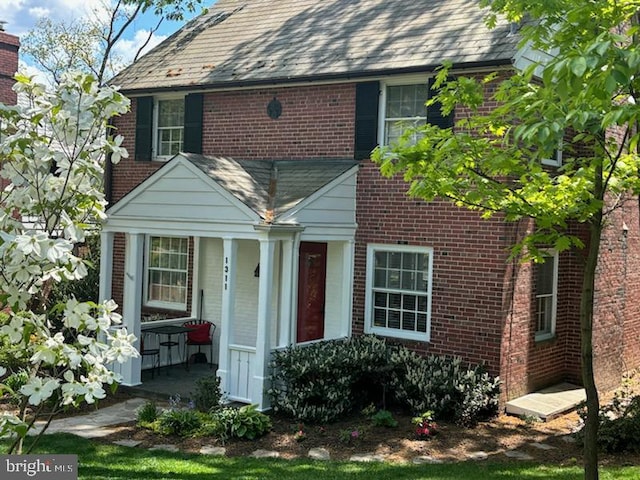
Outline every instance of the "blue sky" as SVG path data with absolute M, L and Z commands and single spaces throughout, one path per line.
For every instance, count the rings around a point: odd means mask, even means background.
M 24 35 L 34 27 L 40 17 L 48 17 L 55 21 L 99 15 L 101 6 L 106 2 L 111 2 L 115 0 L 0 0 L 0 20 L 6 21 L 5 30 L 9 33 L 20 36 Z M 148 14 L 136 20 L 127 32 L 126 36 L 116 46 L 116 53 L 126 61 L 132 59 L 139 46 L 147 36 L 150 27 L 156 24 L 158 19 L 152 15 Z M 165 20 L 158 31 L 154 36 L 148 48 L 151 48 L 181 27 L 186 22 L 169 22 Z M 214 3 L 214 0 L 204 0 L 203 5 L 207 7 Z M 22 66 L 30 73 L 34 73 L 32 65 Z

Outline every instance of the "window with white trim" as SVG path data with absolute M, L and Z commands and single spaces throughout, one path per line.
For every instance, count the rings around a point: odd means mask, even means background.
M 386 146 L 397 141 L 406 129 L 420 126 L 426 124 L 427 120 L 427 107 L 424 105 L 428 98 L 428 86 L 425 80 L 421 83 L 402 85 L 387 85 L 385 90 L 383 142 Z
M 178 153 L 183 149 L 184 135 L 184 118 L 185 108 L 184 97 L 174 99 L 158 99 L 156 105 L 156 119 L 155 150 L 157 157 L 169 157 Z
M 188 257 L 188 237 L 166 237 L 148 236 L 146 284 L 146 305 L 172 309 L 185 310 L 187 303 Z
M 544 262 L 535 264 L 536 275 L 535 276 L 536 281 L 535 288 L 535 312 L 536 326 L 535 339 L 539 341 L 551 338 L 555 335 L 557 302 L 558 257 L 557 251 L 550 250 L 544 253 Z
M 430 337 L 431 287 L 433 249 L 428 247 L 393 245 L 369 244 L 367 252 L 367 275 L 365 332 L 381 335 L 416 340 L 428 341 Z
M 541 160 L 541 164 L 548 166 L 558 167 L 562 166 L 563 154 L 563 149 L 562 151 L 563 143 L 559 142 L 558 146 L 555 150 L 554 148 L 551 158 L 545 158 Z

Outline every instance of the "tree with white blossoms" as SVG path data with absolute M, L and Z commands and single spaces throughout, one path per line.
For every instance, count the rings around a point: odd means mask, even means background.
M 84 240 L 87 233 L 98 228 L 104 217 L 105 200 L 102 191 L 103 165 L 108 155 L 114 163 L 128 154 L 121 146 L 122 137 L 106 135 L 109 119 L 128 111 L 129 101 L 114 87 L 100 87 L 92 77 L 81 74 L 65 74 L 60 84 L 51 92 L 25 76 L 18 76 L 15 90 L 28 100 L 25 105 L 11 106 L 0 105 L 0 176 L 6 186 L 0 192 L 0 313 L 0 380 L 0 395 L 16 403 L 16 413 L 3 413 L 0 417 L 0 437 L 13 436 L 7 453 L 28 453 L 39 437 L 28 448 L 24 445 L 27 432 L 33 427 L 36 419 L 45 419 L 43 432 L 54 415 L 69 405 L 77 406 L 84 402 L 91 404 L 106 396 L 105 384 L 115 387 L 120 379 L 108 366 L 126 362 L 139 354 L 134 346 L 135 338 L 120 326 L 121 318 L 113 301 L 81 303 L 72 297 L 55 312 L 33 308 L 37 299 L 52 283 L 83 278 L 88 269 L 74 248 Z

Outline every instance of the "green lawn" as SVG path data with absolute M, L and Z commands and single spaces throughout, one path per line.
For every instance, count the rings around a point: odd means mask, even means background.
M 139 479 L 160 480 L 240 479 L 247 480 L 320 480 L 341 479 L 360 480 L 383 479 L 442 480 L 446 479 L 475 480 L 525 479 L 578 480 L 582 478 L 581 467 L 560 467 L 525 464 L 500 464 L 483 461 L 441 465 L 397 465 L 370 463 L 329 462 L 270 460 L 243 458 L 225 458 L 162 452 L 108 445 L 85 440 L 72 435 L 56 434 L 43 437 L 37 452 L 79 454 L 79 478 L 89 480 L 135 480 Z M 601 479 L 632 480 L 640 478 L 640 467 L 604 468 Z

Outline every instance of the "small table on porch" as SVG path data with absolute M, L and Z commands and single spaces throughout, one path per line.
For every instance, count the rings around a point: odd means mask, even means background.
M 175 340 L 172 340 L 172 336 L 186 334 L 191 330 L 186 327 L 178 325 L 163 325 L 146 329 L 144 331 L 160 335 L 166 335 L 167 337 L 166 341 L 160 341 L 159 345 L 168 348 L 168 366 L 172 366 L 172 350 L 174 346 L 179 346 L 179 341 Z

